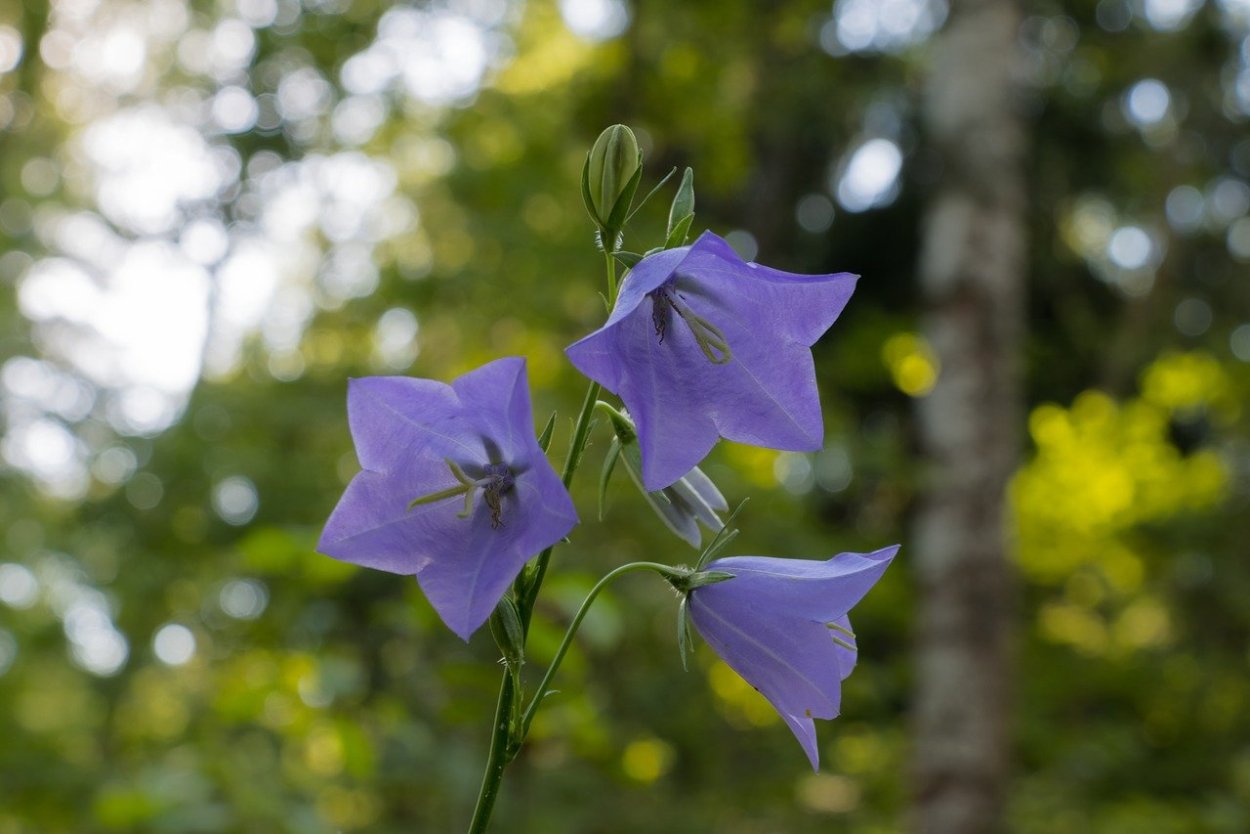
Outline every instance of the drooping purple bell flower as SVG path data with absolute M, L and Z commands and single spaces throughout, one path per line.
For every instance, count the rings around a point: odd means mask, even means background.
M 566 353 L 580 371 L 620 396 L 637 425 L 646 489 L 655 491 L 668 486 L 696 466 L 721 437 L 749 444 L 792 451 L 814 451 L 822 446 L 823 426 L 811 347 L 834 322 L 852 295 L 857 277 L 849 273 L 801 276 L 742 261 L 724 240 L 708 231 L 691 246 L 666 250 L 642 259 L 627 276 L 610 317 L 603 327 L 567 348 Z
M 832 719 L 840 713 L 840 685 L 855 666 L 856 648 L 847 613 L 879 579 L 898 550 L 897 544 L 868 554 L 844 553 L 823 561 L 747 556 L 716 559 L 702 570 L 730 574 L 735 578 L 694 588 L 688 595 L 688 611 L 694 626 L 719 656 L 772 704 L 799 741 L 815 770 L 819 763 L 814 718 Z
M 363 471 L 355 476 L 325 525 L 317 550 L 341 560 L 399 574 L 414 574 L 428 599 L 450 629 L 466 640 L 487 618 L 528 559 L 563 538 L 578 522 L 572 501 L 536 440 L 524 358 L 514 357 L 493 361 L 448 384 L 409 377 L 368 377 L 349 381 L 348 421 Z

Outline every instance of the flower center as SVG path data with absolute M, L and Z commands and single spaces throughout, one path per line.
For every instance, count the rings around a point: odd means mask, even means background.
M 511 467 L 503 463 L 493 462 L 480 467 L 480 476 L 472 477 L 458 464 L 449 458 L 445 462 L 458 484 L 415 499 L 409 503 L 409 511 L 420 505 L 433 503 L 457 496 L 464 495 L 464 509 L 457 516 L 461 518 L 469 518 L 472 513 L 474 496 L 478 490 L 482 491 L 484 501 L 490 511 L 492 530 L 503 526 L 503 515 L 502 498 L 515 488 L 515 475 Z
M 483 499 L 491 512 L 491 523 L 492 529 L 497 529 L 503 525 L 502 514 L 502 497 L 512 491 L 516 480 L 511 470 L 507 465 L 500 463 L 493 463 L 484 467 L 484 476 L 475 482 L 483 489 Z
M 730 361 L 731 353 L 723 332 L 711 322 L 695 312 L 670 280 L 648 294 L 653 300 L 652 320 L 658 340 L 662 344 L 671 324 L 673 311 L 686 323 L 705 357 L 713 364 L 725 364 Z

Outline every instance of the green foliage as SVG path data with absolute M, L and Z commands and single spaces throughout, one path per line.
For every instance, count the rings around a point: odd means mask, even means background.
M 402 81 L 368 95 L 345 88 L 349 60 L 373 44 L 390 5 L 369 0 L 277 5 L 276 21 L 255 27 L 255 54 L 219 77 L 193 69 L 218 26 L 256 4 L 168 3 L 181 30 L 153 41 L 139 75 L 93 86 L 56 60 L 58 43 L 103 32 L 139 7 L 108 0 L 89 21 L 40 2 L 4 0 L 0 25 L 21 33 L 27 58 L 0 79 L 1 360 L 38 357 L 87 387 L 87 411 L 48 412 L 93 466 L 84 495 L 58 499 L 12 464 L 0 471 L 1 563 L 29 571 L 38 591 L 27 600 L 20 572 L 0 583 L 0 833 L 446 831 L 462 827 L 479 781 L 498 678 L 497 654 L 485 632 L 464 646 L 443 628 L 411 580 L 349 567 L 312 552 L 320 525 L 355 469 L 344 409 L 347 376 L 402 372 L 446 380 L 498 355 L 528 354 L 537 414 L 576 414 L 582 384 L 560 350 L 601 320 L 601 260 L 579 200 L 580 166 L 602 126 L 632 124 L 648 163 L 644 189 L 671 167 L 699 169 L 697 225 L 688 170 L 635 216 L 622 246 L 633 252 L 708 229 L 750 231 L 763 261 L 796 272 L 851 271 L 864 275 L 852 305 L 816 352 L 828 423 L 825 452 L 797 456 L 722 443 L 703 467 L 732 503 L 751 493 L 734 552 L 813 557 L 903 539 L 898 563 L 856 612 L 861 664 L 844 689 L 842 718 L 820 727 L 825 770 L 813 775 L 774 711 L 702 646 L 680 671 L 673 596 L 653 577 L 626 580 L 593 608 L 499 803 L 500 830 L 522 832 L 894 832 L 906 819 L 911 612 L 907 520 L 926 465 L 913 454 L 911 409 L 941 371 L 918 332 L 913 288 L 919 202 L 936 172 L 914 127 L 925 49 L 830 56 L 817 45 L 828 2 L 632 4 L 633 21 L 620 37 L 595 43 L 572 34 L 552 1 L 513 4 L 490 32 L 512 43 L 476 90 L 449 104 L 406 94 Z M 1250 220 L 1206 214 L 1195 227 L 1169 227 L 1164 204 L 1180 185 L 1206 192 L 1250 178 L 1250 147 L 1220 81 L 1235 67 L 1239 25 L 1211 4 L 1173 33 L 1137 21 L 1115 34 L 1099 27 L 1093 2 L 1034 10 L 1022 31 L 1033 87 L 1029 429 L 1033 448 L 1013 487 L 1022 599 L 1013 830 L 1240 832 L 1250 827 L 1250 726 L 1243 707 L 1250 628 L 1244 533 L 1250 506 L 1250 366 L 1229 340 L 1250 319 L 1243 261 L 1229 249 Z M 145 236 L 108 214 L 83 147 L 92 120 L 139 101 L 199 113 L 224 86 L 248 90 L 267 113 L 324 94 L 323 108 L 235 133 L 205 126 L 205 157 L 242 172 L 233 184 L 179 206 L 179 221 L 220 216 L 234 247 L 266 223 L 256 215 L 263 181 L 287 162 L 361 154 L 387 163 L 395 184 L 382 213 L 401 229 L 371 242 L 363 257 L 378 273 L 372 292 L 336 297 L 321 260 L 342 245 L 314 221 L 282 244 L 292 292 L 268 303 L 303 323 L 286 342 L 249 328 L 236 360 L 203 375 L 176 423 L 160 434 L 120 429 L 108 419 L 116 392 L 78 363 L 94 343 L 61 349 L 75 321 L 36 319 L 29 293 L 31 264 L 54 258 L 89 264 L 88 244 L 68 245 L 49 219 L 80 211 L 130 243 Z M 574 493 L 584 522 L 558 550 L 531 629 L 527 674 L 541 671 L 584 593 L 603 572 L 628 560 L 693 561 L 693 552 L 661 527 L 639 495 L 619 488 L 602 522 L 591 510 L 610 433 L 600 425 Z M 899 200 L 876 212 L 837 212 L 827 228 L 795 222 L 801 199 L 825 195 L 847 151 L 875 134 L 893 137 L 909 155 Z M 110 674 L 89 672 L 71 625 L 104 611 L 129 645 L 126 662 Z M 1126 122 L 1122 101 L 1132 83 L 1157 73 L 1173 92 L 1171 120 L 1143 129 Z M 1107 259 L 1109 237 L 1130 224 L 1168 242 L 1162 264 L 1125 273 Z M 357 143 L 334 134 L 336 106 L 382 107 L 377 129 Z M 396 309 L 416 315 L 411 342 L 386 355 L 379 323 Z M 233 478 L 255 490 L 255 516 L 230 515 L 213 496 Z M 172 624 L 194 637 L 193 655 L 162 662 L 153 641 Z M 6 445 L 35 401 L 16 394 L 5 364 Z M 290 216 L 329 198 L 302 192 L 282 205 Z M 569 421 L 549 424 L 555 451 L 567 446 Z

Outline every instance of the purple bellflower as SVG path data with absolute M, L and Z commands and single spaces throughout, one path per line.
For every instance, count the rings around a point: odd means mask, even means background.
M 528 559 L 563 538 L 578 522 L 573 503 L 536 440 L 524 358 L 498 359 L 459 378 L 450 385 L 431 380 L 402 377 L 370 377 L 350 380 L 348 396 L 349 424 L 362 469 L 353 479 L 327 522 L 317 549 L 340 560 L 399 574 L 413 574 L 429 600 L 448 627 L 465 641 L 488 617 Z
M 814 451 L 823 445 L 823 423 L 810 348 L 835 321 L 853 293 L 857 276 L 849 274 L 799 275 L 743 262 L 723 239 L 707 231 L 691 246 L 666 250 L 644 258 L 629 272 L 606 325 L 567 348 L 569 359 L 583 373 L 620 396 L 637 425 L 646 490 L 656 491 L 672 484 L 701 462 L 720 437 L 759 446 L 794 451 Z
M 696 629 L 719 656 L 772 704 L 799 741 L 815 770 L 819 763 L 814 718 L 833 719 L 840 713 L 840 685 L 855 666 L 856 648 L 847 613 L 879 579 L 898 550 L 897 544 L 868 554 L 844 553 L 825 561 L 748 556 L 715 559 L 702 570 L 730 574 L 735 578 L 694 588 L 688 595 L 688 611 Z

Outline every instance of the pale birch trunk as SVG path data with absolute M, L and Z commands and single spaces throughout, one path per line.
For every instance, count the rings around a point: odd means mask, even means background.
M 913 830 L 925 834 L 987 834 L 1001 830 L 1008 782 L 1013 583 L 1005 552 L 1006 484 L 1018 461 L 1022 395 L 1019 376 L 1026 263 L 1025 131 L 1017 94 L 1019 9 L 1012 0 L 954 0 L 946 27 L 935 39 L 924 103 L 924 121 L 930 144 L 943 165 L 927 211 L 919 271 L 925 307 L 924 331 L 942 366 L 935 389 L 920 402 L 918 415 L 927 475 L 912 556 L 919 581 L 920 598 L 915 725 Z

